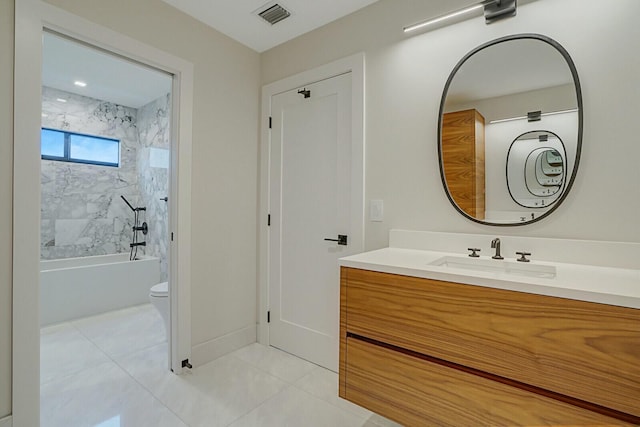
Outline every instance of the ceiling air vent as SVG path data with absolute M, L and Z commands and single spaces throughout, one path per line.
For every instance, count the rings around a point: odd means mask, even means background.
M 290 12 L 285 9 L 281 6 L 277 4 L 274 5 L 259 13 L 259 16 L 272 25 L 273 25 L 290 16 Z

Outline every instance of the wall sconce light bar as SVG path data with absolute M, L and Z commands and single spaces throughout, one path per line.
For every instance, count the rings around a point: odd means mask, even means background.
M 523 115 L 525 116 L 520 116 L 516 117 L 503 119 L 493 120 L 489 122 L 490 124 L 506 122 L 518 120 L 529 120 L 529 115 Z M 575 109 L 571 109 L 551 112 L 548 112 L 539 114 L 539 117 L 549 116 L 554 115 L 568 113 L 577 112 L 578 110 L 576 107 Z
M 403 29 L 405 33 L 410 32 L 448 20 L 463 15 L 479 9 L 483 7 L 483 4 L 478 4 L 456 11 L 425 21 L 408 26 Z
M 436 28 L 438 23 L 442 23 L 446 21 L 451 21 L 451 23 L 458 22 L 472 17 L 472 12 L 482 9 L 484 10 L 485 22 L 488 24 L 501 19 L 516 15 L 517 0 L 485 0 L 480 2 L 449 13 L 404 27 L 403 30 L 406 33 L 429 27 Z

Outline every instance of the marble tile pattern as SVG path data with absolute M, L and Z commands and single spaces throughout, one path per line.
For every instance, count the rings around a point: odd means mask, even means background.
M 147 246 L 138 248 L 138 253 L 160 257 L 161 281 L 167 281 L 168 259 L 168 204 L 160 199 L 168 195 L 168 154 L 170 147 L 170 94 L 161 97 L 138 109 L 131 108 L 43 86 L 42 111 L 42 126 L 50 128 L 119 139 L 121 153 L 120 168 L 45 160 L 41 162 L 42 201 L 41 212 L 41 259 L 54 259 L 130 252 L 129 244 L 132 238 L 133 214 L 119 196 L 123 195 L 135 206 L 143 206 L 148 209 L 140 214 L 140 222 L 147 221 L 149 228 L 147 236 L 139 235 L 139 241 L 146 240 Z
M 168 274 L 168 203 L 160 199 L 168 196 L 169 187 L 169 171 L 168 154 L 170 147 L 170 116 L 171 96 L 167 94 L 137 109 L 137 128 L 139 145 L 137 155 L 138 187 L 143 205 L 147 207 L 146 216 L 150 232 L 146 237 L 147 245 L 145 249 L 146 254 L 160 258 L 161 281 L 166 281 Z M 167 154 L 166 161 L 155 161 L 154 156 L 160 152 Z
M 43 86 L 42 105 L 42 127 L 120 139 L 120 168 L 45 160 L 41 160 L 41 259 L 52 259 L 128 252 L 134 215 L 119 197 L 124 194 L 133 204 L 139 204 L 141 199 L 138 184 L 137 162 L 138 138 L 136 123 L 137 110 L 130 108 L 49 88 Z M 67 102 L 59 102 L 59 97 Z
M 173 374 L 167 367 L 167 344 L 163 335 L 150 332 L 154 328 L 162 331 L 162 319 L 149 304 L 43 328 L 41 334 L 41 427 L 73 427 L 78 426 L 117 427 L 250 426 L 279 427 L 283 426 L 328 427 L 399 427 L 399 425 L 356 405 L 337 397 L 338 379 L 336 374 L 272 347 L 267 347 L 254 343 L 180 375 Z M 144 323 L 144 328 L 131 327 Z

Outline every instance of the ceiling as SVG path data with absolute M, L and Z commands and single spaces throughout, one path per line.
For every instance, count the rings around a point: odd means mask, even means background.
M 165 2 L 258 52 L 262 52 L 374 3 L 379 0 L 274 0 L 270 1 L 260 0 L 162 0 Z M 273 25 L 265 22 L 257 13 L 275 4 L 279 4 L 290 12 L 291 16 Z
M 168 74 L 59 36 L 45 32 L 43 38 L 43 85 L 65 91 L 134 108 L 138 108 L 170 92 L 173 78 Z M 86 83 L 85 87 L 75 86 L 74 81 L 81 81 Z
M 43 38 L 43 85 L 76 94 L 110 102 L 133 108 L 139 108 L 171 91 L 172 78 L 168 74 L 51 33 L 45 32 Z M 256 0 L 162 0 L 258 52 L 262 52 L 369 5 L 379 0 L 281 0 L 274 1 Z M 290 12 L 291 16 L 273 25 L 264 21 L 257 13 L 277 3 Z M 75 86 L 74 81 L 86 82 L 86 87 Z

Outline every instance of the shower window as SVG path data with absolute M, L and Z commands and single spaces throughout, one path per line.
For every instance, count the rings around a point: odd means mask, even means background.
M 119 167 L 119 151 L 120 141 L 116 139 L 107 138 L 52 129 L 41 128 L 41 155 L 42 159 L 63 161 L 97 165 Z

